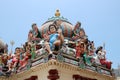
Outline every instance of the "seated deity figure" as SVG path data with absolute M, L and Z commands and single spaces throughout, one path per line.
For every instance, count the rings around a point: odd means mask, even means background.
M 63 33 L 63 29 L 62 20 L 58 19 L 53 22 L 53 23 L 56 27 L 57 30 L 60 29 L 62 30 L 62 34 Z
M 31 58 L 31 52 L 30 54 L 31 48 L 27 46 L 22 60 L 20 60 L 20 68 L 19 66 L 18 71 L 25 67 L 29 62 Z
M 89 41 L 87 35 L 86 36 L 85 32 L 83 28 L 81 28 L 79 34 L 79 38 L 78 39 L 82 40 L 80 41 L 85 43 L 84 44 L 85 52 L 88 52 L 88 47 Z
M 81 23 L 79 22 L 77 22 L 73 30 L 73 35 L 72 39 L 74 40 L 78 38 L 79 37 L 79 33 L 81 28 Z
M 54 48 L 56 47 L 60 47 L 61 46 L 63 41 L 61 40 L 64 40 L 63 37 L 61 30 L 56 31 L 58 30 L 57 29 L 55 25 L 54 24 L 50 24 L 52 25 L 49 25 L 49 29 L 48 29 L 50 33 L 50 35 L 46 34 L 44 35 L 45 37 L 45 43 L 44 41 L 45 49 L 49 52 L 47 53 L 52 54 L 52 50 L 56 49 Z
M 94 54 L 96 50 L 94 46 L 94 41 L 88 41 L 88 56 L 85 58 L 88 58 L 89 61 L 88 61 L 91 65 L 93 63 L 96 64 L 101 65 L 99 57 L 99 55 Z M 90 62 L 91 62 L 92 63 L 90 63 Z
M 10 68 L 12 65 L 12 70 L 15 71 L 18 67 L 19 62 L 20 58 L 20 48 L 18 47 L 16 47 L 14 55 L 11 55 L 12 63 L 11 61 Z
M 73 41 L 77 41 L 79 39 L 86 44 L 85 45 L 89 44 L 88 43 L 88 39 L 86 34 L 85 33 L 84 29 L 82 28 L 81 27 L 77 36 L 73 36 L 72 39 Z
M 64 42 L 64 38 L 63 33 L 64 35 L 63 28 L 63 27 L 67 25 L 64 24 L 63 26 L 62 21 L 63 20 L 58 19 L 56 20 L 52 23 L 56 26 L 57 32 L 59 32 L 61 35 L 62 33 L 61 38 L 61 42 L 63 43 Z
M 92 63 L 93 56 L 92 56 L 88 53 L 85 52 L 83 55 L 83 58 L 85 62 L 87 65 L 91 65 Z
M 85 52 L 84 55 L 84 59 L 87 64 L 91 65 L 92 63 L 101 64 L 99 58 L 98 60 L 98 56 L 94 54 L 95 50 L 94 43 L 94 41 L 88 41 L 88 52 Z
M 50 25 L 49 28 L 49 30 L 51 34 L 49 36 L 49 41 L 51 51 L 53 47 L 54 48 L 56 46 L 62 45 L 61 44 L 61 40 L 59 40 L 59 36 L 60 38 L 62 34 L 58 32 L 57 34 L 57 29 L 55 25 Z
M 105 68 L 111 69 L 111 66 L 112 62 L 111 61 L 107 61 L 105 55 L 106 55 L 106 51 L 104 51 L 102 46 L 98 47 L 98 49 L 96 51 L 96 55 L 97 53 L 98 57 L 100 60 L 101 65 L 105 65 L 107 67 Z
M 32 24 L 32 34 L 30 34 L 31 32 L 29 34 L 29 35 L 32 39 L 33 42 L 39 43 L 39 42 L 41 39 L 41 35 L 36 23 Z

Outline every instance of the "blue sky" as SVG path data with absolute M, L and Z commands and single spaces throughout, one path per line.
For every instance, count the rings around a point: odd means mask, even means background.
M 89 39 L 94 41 L 96 47 L 103 44 L 104 41 L 106 45 L 105 47 L 107 52 L 106 58 L 107 56 L 107 59 L 112 61 L 113 63 L 113 68 L 117 68 L 118 64 L 120 64 L 120 57 L 119 53 L 120 47 L 119 48 L 120 42 L 120 31 L 119 33 L 120 27 L 120 0 L 18 0 L 0 0 L 0 39 L 1 37 L 3 41 L 9 45 L 9 49 L 11 48 L 10 41 L 12 40 L 16 41 L 15 42 L 14 48 L 21 45 L 22 44 L 26 41 L 27 41 L 27 37 L 29 29 L 31 29 L 31 24 L 36 22 L 39 27 L 49 18 L 53 16 L 57 8 L 58 9 L 59 9 L 61 13 L 61 16 L 67 18 L 74 26 L 76 22 L 79 21 L 82 23 L 82 27 L 84 28 Z

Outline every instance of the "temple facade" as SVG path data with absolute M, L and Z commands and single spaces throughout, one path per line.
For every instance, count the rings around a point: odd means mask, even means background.
M 67 19 L 61 16 L 59 10 L 57 10 L 54 16 L 50 18 L 44 23 L 42 25 L 39 29 L 40 33 L 40 41 L 38 38 L 34 39 L 38 41 L 36 42 L 31 40 L 31 36 L 29 37 L 29 41 L 27 42 L 31 41 L 33 43 L 32 44 L 30 43 L 32 46 L 30 51 L 31 51 L 31 55 L 29 59 L 29 56 L 30 54 L 26 53 L 27 57 L 27 59 L 25 55 L 25 59 L 21 60 L 18 63 L 16 59 L 16 63 L 20 64 L 16 68 L 11 65 L 10 68 L 7 66 L 9 69 L 8 71 L 3 71 L 2 69 L 1 73 L 0 80 L 115 80 L 115 77 L 111 68 L 111 62 L 105 61 L 103 58 L 103 56 L 100 56 L 101 60 L 97 60 L 96 56 L 94 56 L 95 50 L 93 42 L 88 40 L 88 36 L 85 33 L 84 29 L 82 28 L 81 27 L 81 23 L 75 24 L 80 26 L 80 30 L 76 28 Z M 55 34 L 59 37 L 58 38 L 57 40 L 62 37 L 61 34 L 63 35 L 64 38 L 60 39 L 61 43 L 60 46 L 55 47 L 52 43 L 52 40 L 50 39 L 47 41 L 48 38 L 49 37 L 44 34 L 50 35 L 50 37 L 51 38 L 52 30 L 50 34 L 50 29 L 52 29 L 54 25 L 57 25 L 58 26 L 57 21 L 60 23 L 61 27 L 55 27 L 57 29 L 58 28 L 58 30 Z M 101 50 L 101 47 L 99 47 L 96 53 L 99 54 Z M 49 46 L 46 47 L 47 42 L 48 42 L 50 42 L 49 45 L 51 46 L 47 47 Z M 77 32 L 79 31 L 79 35 L 75 34 L 74 32 L 78 33 Z M 34 51 L 33 46 L 35 46 L 35 50 Z M 31 26 L 34 27 L 32 26 L 37 25 L 35 24 Z M 28 49 L 28 47 L 24 49 Z M 102 63 L 103 61 L 104 63 L 104 64 Z M 13 63 L 12 63 L 13 65 L 15 64 Z M 50 51 L 49 49 L 50 47 Z M 27 64 L 26 62 L 27 60 Z

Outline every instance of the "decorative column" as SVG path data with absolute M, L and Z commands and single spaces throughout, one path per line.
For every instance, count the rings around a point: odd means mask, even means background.
M 49 69 L 49 74 L 48 79 L 51 80 L 55 80 L 59 79 L 58 71 L 55 69 L 51 69 L 50 71 Z

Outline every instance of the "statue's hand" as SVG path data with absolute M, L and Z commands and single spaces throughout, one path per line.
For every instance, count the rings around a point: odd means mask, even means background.
M 58 29 L 58 34 L 61 34 L 62 32 L 62 30 L 60 29 Z

